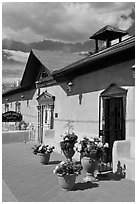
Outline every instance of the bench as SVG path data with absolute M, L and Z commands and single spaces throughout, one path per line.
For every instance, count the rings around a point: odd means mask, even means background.
M 132 141 L 125 140 L 121 140 L 119 141 L 115 141 L 113 147 L 113 161 L 112 159 L 113 167 L 113 172 L 116 173 L 125 173 L 125 178 L 133 180 L 135 180 L 135 162 L 134 151 L 135 147 L 134 146 L 134 142 Z

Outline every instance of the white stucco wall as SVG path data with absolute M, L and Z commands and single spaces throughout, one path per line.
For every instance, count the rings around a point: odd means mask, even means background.
M 128 90 L 127 94 L 126 117 L 126 140 L 131 140 L 134 146 L 135 130 L 135 96 L 133 84 L 134 84 L 134 80 L 132 74 L 131 68 L 135 61 L 128 61 L 111 67 L 87 74 L 78 77 L 73 80 L 74 86 L 72 92 L 68 93 L 66 89 L 67 85 L 67 82 L 61 83 L 60 85 L 41 89 L 41 93 L 46 90 L 55 97 L 55 102 L 54 117 L 56 112 L 58 114 L 58 118 L 55 118 L 54 125 L 54 129 L 53 134 L 47 134 L 44 130 L 44 142 L 51 144 L 56 146 L 56 151 L 60 152 L 59 143 L 61 139 L 61 134 L 65 131 L 64 127 L 68 119 L 73 121 L 74 130 L 80 139 L 83 136 L 98 136 L 99 128 L 99 96 L 102 91 L 108 87 L 111 83 L 115 83 L 120 86 L 125 88 Z M 37 110 L 36 106 L 38 105 L 36 100 L 37 92 L 36 92 L 32 100 L 29 101 L 29 108 L 26 101 L 21 101 L 21 111 L 24 116 L 24 120 L 27 122 L 32 122 L 37 125 L 38 118 L 37 117 Z M 134 148 L 131 148 L 132 153 L 134 156 Z M 15 110 L 14 105 L 12 108 Z M 81 97 L 81 104 L 80 101 L 80 96 Z
M 79 137 L 85 136 L 98 136 L 99 128 L 99 96 L 101 92 L 105 89 L 112 83 L 114 83 L 128 90 L 127 94 L 126 111 L 126 134 L 125 139 L 134 141 L 135 133 L 134 129 L 135 125 L 135 120 L 134 109 L 135 111 L 134 102 L 134 81 L 132 73 L 131 68 L 135 61 L 129 61 L 101 70 L 84 75 L 78 77 L 73 80 L 74 86 L 72 92 L 68 93 L 66 88 L 67 86 L 67 82 L 61 83 L 61 88 L 60 86 L 48 87 L 47 90 L 49 93 L 55 96 L 55 113 L 58 113 L 58 118 L 55 118 L 55 131 L 54 140 L 45 136 L 45 141 L 49 140 L 56 143 L 55 141 L 59 142 L 61 138 L 60 135 L 65 131 L 64 127 L 67 120 L 73 120 L 74 130 Z M 81 95 L 82 96 L 81 105 L 79 98 Z M 132 149 L 132 154 L 134 154 L 134 148 L 130 148 Z

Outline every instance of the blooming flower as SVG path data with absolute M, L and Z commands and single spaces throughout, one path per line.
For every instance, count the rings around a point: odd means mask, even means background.
M 76 151 L 80 152 L 81 150 L 81 146 L 80 141 L 74 145 L 76 146 L 74 147 Z
M 107 144 L 106 142 L 104 145 L 104 148 L 108 148 L 109 146 L 108 142 Z
M 78 176 L 81 172 L 82 168 L 83 169 L 82 165 L 75 162 L 71 162 L 69 161 L 65 162 L 63 160 L 59 165 L 58 165 L 57 165 L 53 171 L 54 174 L 59 174 L 63 176 L 65 175 L 76 174 Z M 64 165 L 60 165 L 60 164 L 62 164 Z
M 65 161 L 61 161 L 60 164 L 61 165 L 65 164 Z
M 34 154 L 41 153 L 43 154 L 48 153 L 52 153 L 54 148 L 56 147 L 42 144 L 37 144 L 39 145 L 33 145 L 35 146 L 31 149 L 35 149 L 33 151 Z
M 41 145 L 38 150 L 39 151 L 41 151 L 44 145 Z
M 99 138 L 89 138 L 85 137 L 81 140 L 80 145 L 81 143 L 81 148 L 80 152 L 82 156 L 90 157 L 95 158 L 99 160 L 103 160 L 106 153 L 105 154 L 105 150 L 103 144 Z M 105 146 L 106 147 L 108 147 L 107 143 Z
M 94 142 L 94 139 L 92 138 L 90 138 L 89 141 Z
M 98 145 L 99 148 L 102 148 L 103 147 L 103 143 L 101 142 L 99 142 Z

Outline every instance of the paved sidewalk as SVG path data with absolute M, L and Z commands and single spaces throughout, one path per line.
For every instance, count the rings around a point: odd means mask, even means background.
M 111 174 L 108 176 L 102 176 L 99 182 L 93 183 L 84 183 L 83 179 L 84 175 L 84 171 L 80 176 L 77 177 L 75 188 L 71 191 L 62 191 L 58 185 L 57 176 L 52 173 L 52 172 L 55 167 L 60 161 L 65 160 L 64 156 L 54 152 L 52 153 L 49 165 L 41 165 L 39 156 L 32 154 L 31 146 L 33 146 L 33 143 L 15 143 L 13 144 L 6 144 L 2 145 L 2 172 L 3 182 L 2 201 L 5 202 L 68 202 L 135 202 L 135 182 L 126 179 L 118 180 Z
M 2 180 L 2 200 L 8 202 L 19 202 L 17 200 L 8 187 L 6 183 Z

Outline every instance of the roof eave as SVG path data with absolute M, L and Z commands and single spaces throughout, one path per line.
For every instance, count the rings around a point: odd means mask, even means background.
M 100 52 L 90 56 L 91 57 L 85 58 L 82 60 L 76 62 L 60 70 L 54 71 L 52 74 L 53 77 L 55 77 L 59 75 L 62 75 L 66 73 L 71 72 L 75 70 L 80 68 L 82 65 L 87 64 L 88 64 L 94 61 L 94 62 L 100 60 L 100 59 L 110 55 L 113 55 L 115 53 L 122 52 L 129 49 L 133 47 L 135 47 L 135 42 L 134 37 L 132 41 L 126 44 L 123 43 L 124 41 L 121 42 L 125 45 L 120 46 L 121 44 L 122 43 L 117 43 L 119 44 L 118 46 L 120 47 L 116 47 L 116 49 L 114 45 L 114 50 L 112 45 L 110 48 L 105 49 L 102 51 L 100 51 Z

